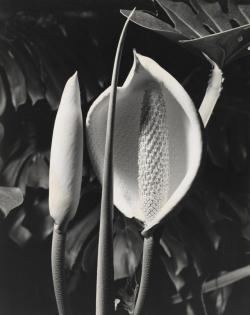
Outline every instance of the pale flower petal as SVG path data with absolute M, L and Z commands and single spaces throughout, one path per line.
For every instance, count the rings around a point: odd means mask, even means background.
M 114 204 L 126 217 L 134 217 L 144 222 L 146 231 L 161 221 L 174 207 L 188 191 L 197 172 L 200 164 L 202 149 L 202 140 L 199 117 L 191 99 L 187 93 L 177 80 L 150 58 L 135 53 L 133 66 L 123 86 L 117 89 L 117 97 L 115 123 L 114 148 Z M 108 105 L 110 89 L 108 88 L 98 97 L 89 110 L 86 123 L 88 148 L 93 166 L 100 181 L 102 180 L 104 152 Z M 157 200 L 152 202 L 159 207 L 155 211 L 147 212 L 145 205 L 149 196 L 150 201 L 154 195 Z
M 52 141 L 50 163 L 49 186 L 49 205 L 50 213 L 57 225 L 67 224 L 74 216 L 77 209 L 80 197 L 82 174 L 83 144 L 83 126 L 80 96 L 80 92 L 77 74 L 76 72 L 68 81 L 64 89 L 55 122 Z

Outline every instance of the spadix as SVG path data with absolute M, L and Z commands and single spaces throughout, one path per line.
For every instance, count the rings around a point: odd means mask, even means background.
M 133 66 L 123 86 L 118 88 L 117 93 L 113 158 L 114 166 L 114 204 L 126 217 L 134 217 L 144 222 L 146 231 L 160 222 L 174 207 L 182 198 L 190 187 L 199 167 L 202 150 L 202 139 L 199 119 L 195 107 L 187 93 L 177 80 L 150 58 L 135 53 Z M 100 181 L 102 180 L 105 139 L 110 89 L 108 87 L 96 100 L 90 108 L 87 118 L 87 139 L 90 156 L 95 170 Z

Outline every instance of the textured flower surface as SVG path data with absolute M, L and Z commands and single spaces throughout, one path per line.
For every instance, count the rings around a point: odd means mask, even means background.
M 162 220 L 184 196 L 190 187 L 199 167 L 202 150 L 202 139 L 199 119 L 195 108 L 188 94 L 176 79 L 150 58 L 135 53 L 133 66 L 123 86 L 118 88 L 117 93 L 114 146 L 114 205 L 128 217 L 134 217 L 144 222 L 146 230 L 150 229 Z M 110 90 L 109 88 L 98 97 L 89 110 L 86 123 L 87 127 L 87 139 L 90 156 L 95 170 L 100 180 L 102 180 L 104 149 L 107 118 L 107 113 Z

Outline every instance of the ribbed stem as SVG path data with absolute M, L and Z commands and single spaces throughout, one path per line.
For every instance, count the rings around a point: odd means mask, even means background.
M 114 312 L 114 306 L 113 277 L 114 272 L 113 267 L 113 238 L 112 217 L 112 213 L 106 213 L 101 213 L 101 220 L 99 240 L 98 249 L 98 259 L 97 276 L 96 299 L 96 315 L 112 315 Z
M 54 289 L 57 305 L 59 315 L 70 315 L 69 305 L 68 304 L 66 291 L 65 278 L 64 265 L 65 243 L 65 238 L 66 240 L 65 232 L 62 232 L 59 227 L 55 224 L 54 226 L 52 242 L 51 262 L 52 264 L 52 275 L 53 279 Z
M 114 277 L 113 254 L 113 149 L 114 135 L 115 113 L 116 98 L 119 72 L 120 64 L 124 43 L 128 23 L 134 11 L 133 10 L 124 25 L 119 41 L 115 58 L 111 84 L 107 121 L 104 161 L 104 165 L 102 187 L 102 192 L 99 239 L 98 248 L 97 273 L 96 302 L 96 315 L 112 315 L 114 312 L 114 291 L 113 287 Z
M 154 236 L 150 236 L 144 239 L 143 257 L 142 260 L 142 269 L 140 285 L 139 291 L 134 311 L 133 315 L 145 315 L 144 309 L 146 300 L 147 298 L 149 288 L 152 275 L 152 264 L 153 260 L 154 242 Z

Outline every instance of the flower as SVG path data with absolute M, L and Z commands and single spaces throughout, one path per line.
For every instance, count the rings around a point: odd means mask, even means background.
M 82 177 L 83 149 L 83 127 L 79 86 L 77 74 L 76 72 L 67 82 L 63 92 L 56 118 L 54 128 L 52 140 L 50 163 L 49 182 L 49 205 L 50 213 L 57 225 L 65 225 L 74 217 L 79 203 Z
M 114 164 L 114 204 L 126 217 L 133 217 L 144 222 L 146 232 L 161 221 L 176 205 L 188 191 L 199 168 L 202 151 L 202 140 L 200 123 L 196 109 L 187 93 L 177 80 L 150 58 L 135 53 L 133 66 L 123 86 L 117 88 L 117 98 L 115 123 L 113 160 Z M 107 115 L 110 87 L 95 100 L 88 113 L 86 123 L 87 143 L 92 164 L 100 181 L 102 180 Z

